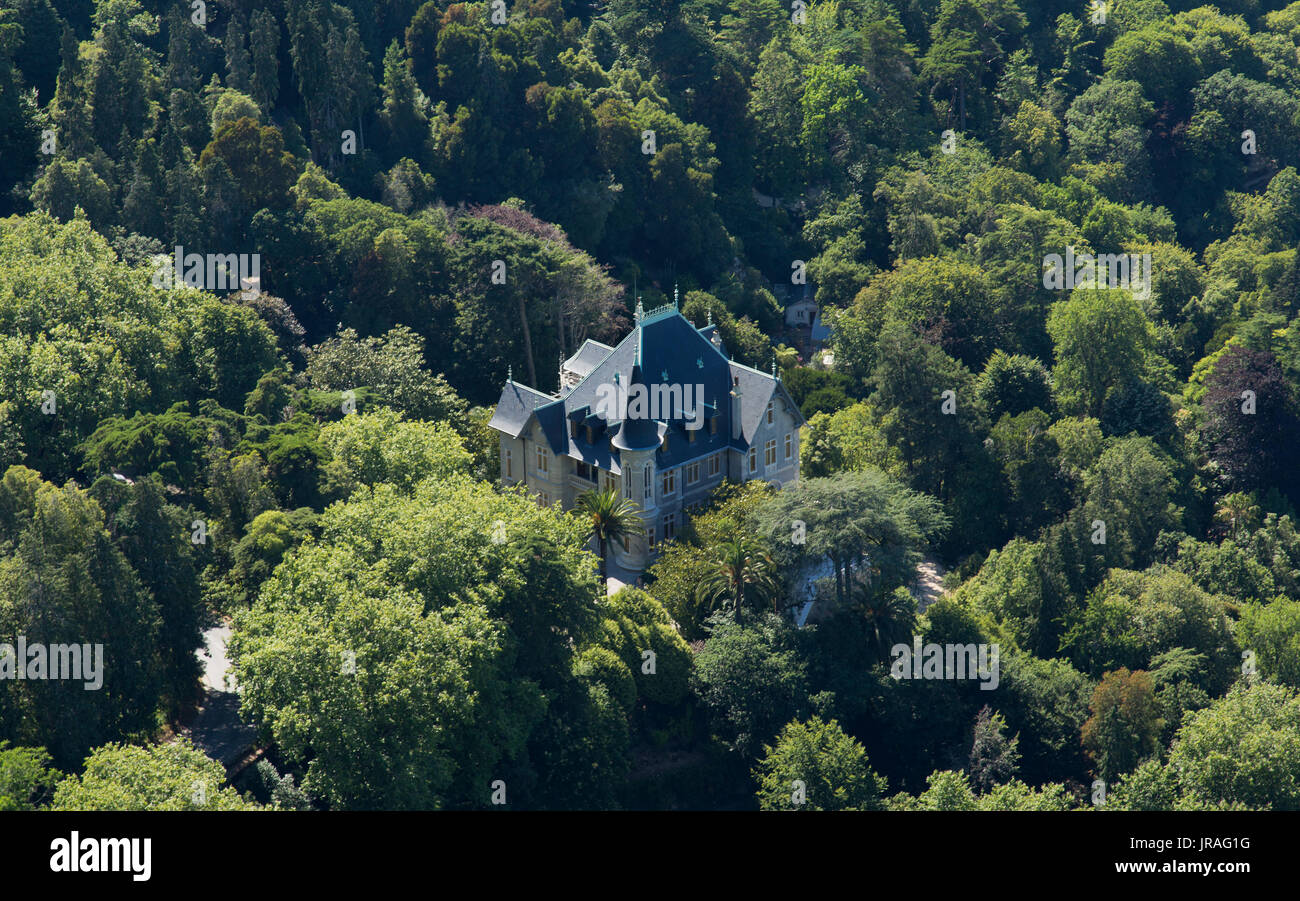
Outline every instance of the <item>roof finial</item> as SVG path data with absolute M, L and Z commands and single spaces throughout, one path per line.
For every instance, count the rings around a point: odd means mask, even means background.
M 507 381 L 512 383 L 513 379 L 513 371 L 512 364 L 508 364 L 508 372 Z
M 710 307 L 707 311 L 707 324 L 712 327 L 713 324 L 711 308 Z
M 674 288 L 674 308 L 678 308 L 679 302 L 678 287 L 675 281 Z
M 771 369 L 771 373 L 774 379 L 777 377 L 777 359 L 774 353 L 772 360 Z
M 644 316 L 645 313 L 640 296 L 638 297 L 634 315 L 635 322 L 639 325 Z

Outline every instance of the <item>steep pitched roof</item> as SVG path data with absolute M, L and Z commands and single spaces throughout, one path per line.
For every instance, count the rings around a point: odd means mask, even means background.
M 564 366 L 580 377 L 585 377 L 605 359 L 614 348 L 591 339 L 587 339 L 578 350 L 569 358 L 565 362 Z
M 662 443 L 657 422 L 651 419 L 648 412 L 638 412 L 629 411 L 612 443 L 617 450 L 649 450 L 658 447 Z M 640 364 L 634 364 L 629 383 L 629 390 L 633 391 L 646 385 Z
M 508 434 L 513 438 L 517 438 L 524 430 L 535 409 L 541 406 L 551 403 L 556 399 L 545 393 L 512 381 L 507 381 L 489 424 L 494 429 Z
M 508 381 L 490 425 L 517 438 L 534 416 L 552 450 L 617 472 L 617 448 L 629 439 L 618 440 L 626 423 L 601 419 L 600 414 L 611 387 L 629 391 L 640 348 L 640 374 L 647 386 L 691 386 L 691 395 L 702 394 L 705 424 L 691 436 L 679 411 L 657 417 L 658 440 L 669 437 L 668 448 L 657 452 L 657 464 L 668 468 L 730 446 L 745 451 L 762 421 L 768 401 L 778 392 L 787 400 L 801 426 L 803 419 L 778 378 L 732 361 L 709 341 L 716 326 L 695 327 L 672 305 L 640 314 L 635 328 L 590 369 L 580 382 L 560 399 Z M 604 345 L 589 341 L 569 360 L 589 361 Z M 732 438 L 732 385 L 739 389 L 739 436 Z M 585 426 L 592 426 L 594 442 L 587 444 Z M 716 433 L 710 433 L 707 420 L 717 419 Z M 640 435 L 633 443 L 639 446 L 647 439 Z M 575 437 L 571 423 L 579 425 Z M 616 450 L 609 451 L 612 438 Z
M 820 312 L 818 312 L 814 319 L 811 330 L 811 340 L 818 343 L 823 343 L 829 341 L 831 337 L 831 328 L 824 323 Z
M 794 415 L 796 428 L 803 425 L 805 421 L 782 381 L 769 374 L 732 361 L 730 367 L 732 377 L 736 384 L 733 389 L 739 391 L 741 397 L 740 412 L 740 437 L 732 445 L 742 450 L 748 449 L 758 429 L 762 425 L 768 403 L 778 396 L 784 399 Z

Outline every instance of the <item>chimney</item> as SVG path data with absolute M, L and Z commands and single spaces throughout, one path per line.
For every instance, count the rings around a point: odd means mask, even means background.
M 730 392 L 731 406 L 732 439 L 738 439 L 742 437 L 742 423 L 741 419 L 742 403 L 742 391 L 737 383 Z

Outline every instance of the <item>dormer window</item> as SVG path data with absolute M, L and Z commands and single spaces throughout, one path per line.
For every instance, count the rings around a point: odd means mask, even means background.
M 594 431 L 592 426 L 588 425 L 585 427 L 586 441 L 589 444 L 594 444 Z
M 766 421 L 768 424 L 772 424 L 774 420 L 774 401 L 769 401 L 766 410 Z

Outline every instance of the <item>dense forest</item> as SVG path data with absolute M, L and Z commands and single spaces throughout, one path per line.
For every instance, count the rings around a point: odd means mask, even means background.
M 555 0 L 464 2 L 397 0 L 0 0 L 0 640 L 103 643 L 104 686 L 0 677 L 0 809 L 763 808 L 891 810 L 1300 809 L 1300 2 L 1133 0 Z M 637 299 L 654 308 L 677 293 L 686 318 L 715 323 L 734 360 L 780 374 L 805 417 L 798 486 L 727 485 L 665 546 L 641 585 L 606 596 L 588 519 L 499 486 L 497 435 L 487 424 L 508 371 L 541 390 L 557 389 L 557 364 L 590 337 L 611 344 L 629 332 Z M 221 622 L 261 762 L 236 784 L 185 735 L 199 705 L 202 633 Z M 915 643 L 999 648 L 997 683 L 897 676 L 891 649 Z M 186 254 L 258 257 L 256 285 L 220 290 L 164 276 Z M 783 305 L 810 292 L 831 330 L 827 354 L 799 354 Z M 809 566 L 825 566 L 812 621 L 797 626 L 790 612 Z M 1051 282 L 1049 260 L 1096 261 L 1110 255 L 1110 276 Z M 937 597 L 918 605 L 920 565 L 943 574 Z

